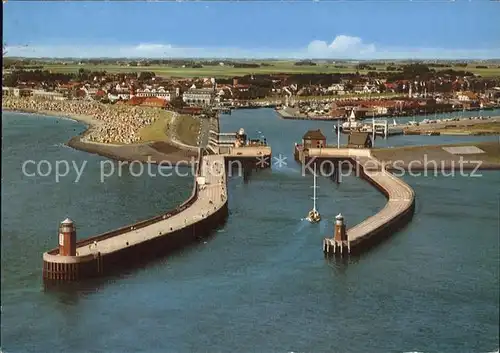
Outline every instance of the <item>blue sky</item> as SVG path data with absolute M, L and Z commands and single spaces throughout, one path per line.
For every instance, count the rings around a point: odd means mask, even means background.
M 9 56 L 52 57 L 146 57 L 169 58 L 173 57 L 294 58 L 344 58 L 361 59 L 404 58 L 500 58 L 500 3 L 483 0 L 457 0 L 453 2 L 387 0 L 383 1 L 345 1 L 341 2 L 323 1 L 277 2 L 273 1 L 247 2 L 135 2 L 119 1 L 27 2 L 10 0 L 4 5 L 3 34 Z

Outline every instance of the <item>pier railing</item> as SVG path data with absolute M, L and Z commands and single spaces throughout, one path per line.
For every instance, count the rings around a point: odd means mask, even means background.
M 192 205 L 198 198 L 198 184 L 195 178 L 200 175 L 202 159 L 203 157 L 201 151 L 198 156 L 198 159 L 194 177 L 194 185 L 190 197 L 180 205 L 173 209 L 154 217 L 144 220 L 110 231 L 88 238 L 77 241 L 76 246 L 79 247 L 85 246 L 91 244 L 95 241 L 100 241 L 126 233 L 132 230 L 140 229 L 161 221 L 165 220 L 178 214 Z M 48 254 L 55 255 L 59 253 L 59 247 L 48 251 Z

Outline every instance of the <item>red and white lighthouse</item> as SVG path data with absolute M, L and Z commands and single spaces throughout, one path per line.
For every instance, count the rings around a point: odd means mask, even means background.
M 338 242 L 344 242 L 348 240 L 347 237 L 346 228 L 344 223 L 344 219 L 341 213 L 336 216 L 334 239 L 334 240 Z
M 76 228 L 72 220 L 67 218 L 59 225 L 59 255 L 64 256 L 76 256 Z

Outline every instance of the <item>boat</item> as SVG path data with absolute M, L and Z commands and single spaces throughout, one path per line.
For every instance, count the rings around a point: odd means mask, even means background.
M 344 122 L 341 126 L 341 131 L 345 133 L 348 133 L 352 131 L 356 131 L 360 129 L 364 124 L 362 121 L 356 121 L 356 117 L 355 115 L 354 108 L 351 112 L 351 113 L 346 122 Z
M 314 174 L 313 193 L 313 209 L 309 212 L 307 217 L 305 219 L 311 223 L 318 223 L 321 219 L 321 217 L 319 213 L 316 209 L 316 187 L 317 189 L 316 182 L 316 165 L 314 165 Z
M 413 121 L 409 121 L 408 124 L 410 126 L 419 126 L 419 122 L 415 121 L 415 118 Z
M 396 120 L 394 118 L 393 120 L 393 124 L 388 126 L 388 135 L 399 135 L 403 134 L 404 126 L 402 125 L 397 124 Z

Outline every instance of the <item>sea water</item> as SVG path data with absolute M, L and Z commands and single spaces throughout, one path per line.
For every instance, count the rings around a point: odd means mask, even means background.
M 270 109 L 236 111 L 220 120 L 222 131 L 233 131 L 243 126 L 250 136 L 253 130 L 263 133 L 273 149 L 273 155 L 287 156 L 287 165 L 253 173 L 248 182 L 236 176 L 229 180 L 229 217 L 226 225 L 207 240 L 145 266 L 99 282 L 62 290 L 44 290 L 42 283 L 42 252 L 57 246 L 57 224 L 68 216 L 76 222 L 79 239 L 155 215 L 180 203 L 190 194 L 192 183 L 191 177 L 137 177 L 128 172 L 110 177 L 101 184 L 99 167 L 104 158 L 64 147 L 66 140 L 84 130 L 83 125 L 71 121 L 33 115 L 3 114 L 2 175 L 2 352 L 342 352 L 491 352 L 498 349 L 499 305 L 499 239 L 500 175 L 498 171 L 485 172 L 478 178 L 432 176 L 403 178 L 414 188 L 417 196 L 415 216 L 409 225 L 369 252 L 346 263 L 323 258 L 322 238 L 333 233 L 333 217 L 341 211 L 349 227 L 378 212 L 385 205 L 385 198 L 369 184 L 355 177 L 345 177 L 338 186 L 326 177 L 318 177 L 317 206 L 323 218 L 319 224 L 310 224 L 303 220 L 312 205 L 312 176 L 302 176 L 300 167 L 293 160 L 293 146 L 308 129 L 321 128 L 330 140 L 336 141 L 331 122 L 283 121 Z M 22 170 L 24 160 L 70 160 L 87 166 L 78 183 L 74 182 L 74 173 L 56 183 L 53 177 L 24 176 Z M 387 139 L 387 144 L 412 143 L 403 136 Z M 430 136 L 412 136 L 414 143 L 425 143 Z M 492 139 L 459 137 L 455 141 Z

